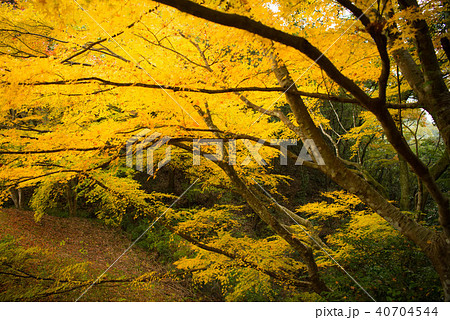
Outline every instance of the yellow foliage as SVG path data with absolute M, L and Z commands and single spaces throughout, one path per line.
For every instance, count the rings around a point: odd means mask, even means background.
M 366 211 L 362 210 L 358 210 L 357 207 L 362 204 L 361 200 L 356 196 L 348 193 L 342 190 L 338 191 L 326 192 L 321 193 L 322 196 L 331 200 L 329 201 L 315 202 L 300 206 L 297 210 L 297 212 L 304 213 L 308 215 L 310 219 L 321 221 L 331 218 L 343 218 L 349 215 L 360 214 Z

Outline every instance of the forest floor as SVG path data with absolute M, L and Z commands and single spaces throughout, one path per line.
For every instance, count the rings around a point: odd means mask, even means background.
M 0 209 L 0 239 L 6 236 L 11 236 L 18 241 L 19 245 L 26 248 L 37 247 L 47 250 L 50 254 L 50 260 L 56 264 L 88 262 L 89 277 L 95 279 L 128 248 L 132 241 L 118 228 L 106 226 L 95 220 L 75 217 L 67 218 L 45 215 L 36 223 L 33 212 L 10 209 Z M 173 279 L 165 279 L 153 282 L 145 288 L 132 287 L 123 285 L 114 287 L 94 286 L 79 301 L 189 301 L 196 300 L 193 294 L 183 282 Z M 148 272 L 154 272 L 161 274 L 167 272 L 166 267 L 157 261 L 154 255 L 137 246 L 133 246 L 108 272 L 109 278 L 124 276 L 128 278 L 138 276 Z M 70 293 L 52 297 L 51 301 L 74 301 L 84 290 L 80 289 Z

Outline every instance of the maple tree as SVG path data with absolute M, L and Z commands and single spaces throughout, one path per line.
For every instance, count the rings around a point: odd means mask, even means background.
M 53 205 L 57 193 L 63 192 L 75 212 L 74 193 L 78 187 L 86 199 L 103 203 L 98 217 L 108 221 L 120 221 L 132 206 L 136 217 L 157 218 L 173 195 L 158 192 L 146 193 L 135 179 L 133 170 L 124 168 L 126 141 L 145 127 L 173 138 L 168 143 L 175 148 L 171 165 L 185 172 L 193 180 L 201 176 L 203 188 L 223 188 L 238 193 L 276 236 L 274 241 L 238 236 L 232 232 L 240 224 L 238 210 L 232 206 L 199 209 L 195 211 L 170 210 L 162 224 L 201 251 L 195 260 L 180 259 L 179 268 L 203 269 L 196 273 L 200 280 L 221 277 L 225 285 L 229 279 L 221 275 L 217 266 L 236 267 L 240 282 L 252 283 L 258 274 L 318 294 L 330 290 L 319 270 L 327 266 L 317 257 L 327 245 L 319 235 L 317 224 L 331 215 L 339 217 L 356 198 L 343 193 L 338 199 L 347 200 L 347 206 L 302 206 L 297 213 L 276 202 L 271 195 L 286 178 L 252 161 L 246 165 L 229 165 L 226 145 L 225 160 L 213 162 L 202 159 L 202 166 L 192 166 L 192 141 L 196 138 L 218 138 L 238 141 L 237 164 L 248 157 L 243 140 L 255 143 L 263 139 L 313 139 L 325 164 L 304 161 L 304 166 L 322 172 L 350 194 L 357 196 L 368 207 L 367 221 L 373 221 L 374 212 L 424 252 L 439 275 L 446 300 L 450 299 L 450 214 L 448 197 L 436 181 L 447 167 L 450 142 L 450 96 L 447 78 L 449 63 L 444 39 L 448 39 L 447 21 L 438 24 L 446 3 L 432 0 L 419 4 L 414 0 L 382 1 L 263 1 L 207 1 L 169 0 L 126 3 L 119 1 L 70 1 L 37 0 L 2 3 L 0 26 L 1 109 L 0 142 L 2 197 L 27 187 L 36 188 L 32 203 L 38 217 Z M 402 208 L 392 202 L 383 185 L 374 178 L 368 168 L 376 160 L 362 161 L 369 148 L 397 154 L 401 166 Z M 417 150 L 410 148 L 406 121 L 424 122 L 423 110 L 430 115 L 444 144 L 442 156 L 430 170 Z M 439 227 L 427 225 L 407 212 L 411 191 L 406 190 L 410 168 L 418 182 L 418 209 L 423 212 L 428 193 L 438 210 Z M 266 159 L 279 157 L 277 147 L 268 143 L 258 151 Z M 343 111 L 352 120 L 338 115 L 333 104 L 341 106 Z M 229 295 L 232 300 L 248 287 L 243 286 Z M 284 259 L 276 259 L 279 252 L 290 252 Z M 295 277 L 296 271 L 302 273 L 301 281 Z M 317 215 L 306 216 L 317 208 Z

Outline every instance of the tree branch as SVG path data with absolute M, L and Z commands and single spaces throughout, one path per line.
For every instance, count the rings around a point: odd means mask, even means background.
M 347 90 L 359 101 L 364 105 L 368 105 L 371 99 L 362 89 L 351 80 L 342 74 L 326 56 L 318 49 L 310 43 L 305 38 L 289 34 L 268 26 L 244 16 L 225 13 L 205 7 L 188 0 L 157 0 L 155 1 L 175 8 L 181 11 L 203 19 L 223 25 L 247 31 L 260 36 L 280 43 L 296 49 L 318 64 L 328 75 L 328 76 Z
M 212 94 L 236 93 L 245 92 L 285 92 L 287 88 L 277 87 L 255 87 L 257 86 L 247 87 L 223 88 L 219 89 L 191 88 L 177 86 L 152 84 L 136 82 L 120 82 L 104 79 L 97 77 L 87 77 L 83 78 L 51 81 L 27 82 L 18 83 L 18 85 L 29 86 L 65 85 L 77 85 L 88 84 L 94 82 L 98 82 L 103 85 L 107 85 L 117 87 L 138 87 L 150 89 L 159 89 L 170 90 L 174 92 L 186 92 Z M 297 90 L 296 94 L 300 96 L 332 101 L 336 102 L 362 105 L 361 102 L 356 99 L 332 95 L 325 93 L 318 93 L 301 91 Z M 387 107 L 393 109 L 415 109 L 421 106 L 417 103 L 386 103 Z M 110 90 L 110 89 L 96 91 L 88 94 L 97 94 Z M 1 81 L 0 84 L 12 85 L 12 83 L 5 81 Z M 84 94 L 66 94 L 64 95 L 78 96 Z

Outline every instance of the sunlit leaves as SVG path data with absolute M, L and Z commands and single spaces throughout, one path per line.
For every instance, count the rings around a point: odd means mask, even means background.
M 317 220 L 325 220 L 331 218 L 344 218 L 350 215 L 355 214 L 359 214 L 364 211 L 358 210 L 358 205 L 362 204 L 361 200 L 354 195 L 346 193 L 345 191 L 334 191 L 332 192 L 326 192 L 322 193 L 322 196 L 328 198 L 328 201 L 316 202 L 312 202 L 305 205 L 300 206 L 297 210 L 298 212 L 305 213 L 312 219 Z

